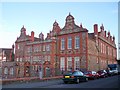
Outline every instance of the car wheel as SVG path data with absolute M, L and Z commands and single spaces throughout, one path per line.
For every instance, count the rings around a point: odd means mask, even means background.
M 98 78 L 96 77 L 94 77 L 94 80 Z
M 76 83 L 78 84 L 80 82 L 79 78 L 77 78 Z
M 63 82 L 66 84 L 69 82 L 65 81 Z

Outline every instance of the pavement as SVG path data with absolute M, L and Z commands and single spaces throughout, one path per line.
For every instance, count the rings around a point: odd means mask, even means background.
M 54 85 L 60 83 L 62 83 L 62 78 L 61 80 L 62 76 L 58 76 L 54 77 L 50 77 L 41 79 L 33 80 L 35 81 L 31 80 L 23 82 L 18 82 L 20 83 L 15 82 L 10 84 L 11 83 L 7 84 L 2 85 L 2 88 L 36 88 L 45 87 L 47 84 L 47 86 Z M 59 79 L 59 80 L 58 81 L 58 79 Z
M 34 82 L 39 81 L 39 82 L 51 80 L 59 79 L 63 77 L 64 76 L 56 76 L 52 77 L 45 77 L 40 79 L 39 77 L 29 77 L 19 78 L 7 79 L 1 80 L 3 81 L 0 80 L 1 83 L 2 81 L 2 85 L 6 85 L 14 83 L 24 83 L 28 82 L 26 83 L 30 82 Z

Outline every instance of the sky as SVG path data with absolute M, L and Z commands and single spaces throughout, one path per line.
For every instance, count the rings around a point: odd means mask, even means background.
M 25 29 L 26 27 L 26 32 L 29 36 L 31 34 L 31 30 L 35 32 L 35 36 L 38 37 L 39 33 L 43 32 L 46 38 L 47 32 L 48 34 L 51 29 L 52 31 L 53 24 L 55 21 L 56 20 L 61 28 L 63 28 L 65 24 L 65 20 L 69 13 L 70 11 L 71 15 L 75 18 L 75 22 L 78 26 L 79 25 L 82 23 L 83 27 L 88 29 L 89 31 L 89 33 L 94 31 L 93 29 L 93 25 L 98 23 L 99 29 L 100 32 L 100 27 L 102 23 L 104 25 L 104 29 L 108 32 L 109 30 L 112 36 L 114 35 L 116 44 L 118 47 L 118 2 L 48 2 L 45 0 L 47 2 L 30 2 L 31 0 L 28 2 L 18 2 L 14 2 L 14 0 L 13 0 L 10 2 L 9 2 L 6 0 L 2 0 L 2 2 L 0 4 L 0 39 L 1 43 L 0 44 L 0 48 L 11 48 L 12 46 L 12 44 L 14 44 L 17 38 L 18 36 L 19 38 L 21 28 L 22 28 L 24 24 Z M 64 0 L 66 1 L 68 0 Z

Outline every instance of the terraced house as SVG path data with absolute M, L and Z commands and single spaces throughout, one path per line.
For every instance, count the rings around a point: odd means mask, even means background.
M 15 43 L 15 53 L 16 73 L 16 77 L 32 77 L 37 76 L 37 77 L 41 75 L 45 77 L 55 76 L 56 75 L 60 75 L 66 72 L 76 70 L 94 70 L 96 71 L 100 69 L 106 69 L 107 64 L 114 63 L 116 63 L 117 51 L 115 42 L 115 38 L 114 36 L 112 37 L 110 33 L 105 30 L 103 25 L 100 26 L 100 29 L 97 24 L 93 25 L 93 33 L 89 33 L 87 29 L 83 27 L 82 28 L 82 24 L 78 25 L 75 24 L 74 17 L 69 13 L 65 20 L 65 24 L 63 28 L 60 28 L 59 24 L 55 21 L 53 24 L 53 26 L 52 30 L 48 33 L 46 38 L 44 38 L 44 34 L 42 32 L 40 33 L 38 38 L 33 35 L 35 34 L 32 30 L 31 35 L 27 35 L 26 32 L 26 28 L 23 26 L 21 29 L 20 35 L 17 39 Z M 42 74 L 39 73 L 42 72 Z

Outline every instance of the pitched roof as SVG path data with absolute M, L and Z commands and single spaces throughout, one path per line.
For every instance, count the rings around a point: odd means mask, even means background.
M 94 39 L 94 33 L 88 33 L 88 37 L 91 39 Z

